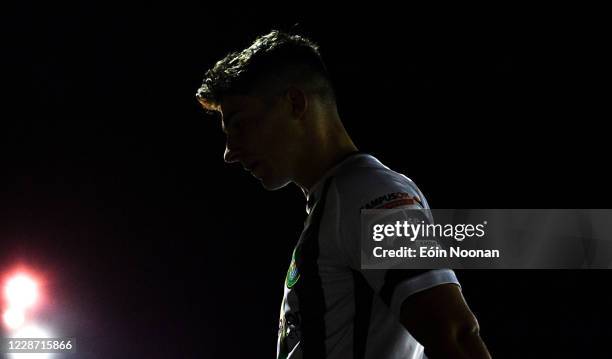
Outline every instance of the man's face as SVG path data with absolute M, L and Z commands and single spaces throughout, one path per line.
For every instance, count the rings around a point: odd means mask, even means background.
M 273 190 L 283 187 L 293 180 L 293 172 L 297 149 L 297 122 L 290 117 L 290 108 L 281 96 L 273 98 L 266 98 L 255 96 L 237 95 L 228 97 L 221 102 L 222 124 L 223 129 L 226 134 L 226 145 L 224 160 L 229 163 L 238 162 L 255 177 L 259 179 L 266 189 Z

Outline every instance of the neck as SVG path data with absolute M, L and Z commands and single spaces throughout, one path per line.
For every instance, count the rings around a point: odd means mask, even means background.
M 300 170 L 294 182 L 301 188 L 306 196 L 315 184 L 331 169 L 341 161 L 349 154 L 358 150 L 344 129 L 343 127 L 341 131 L 335 131 L 336 135 L 332 135 L 322 139 L 319 143 L 314 144 L 307 149 L 302 161 L 300 161 Z

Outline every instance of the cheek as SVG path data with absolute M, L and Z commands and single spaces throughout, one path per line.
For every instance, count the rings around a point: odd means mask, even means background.
M 290 145 L 295 142 L 293 129 L 286 123 L 287 119 L 283 118 L 281 119 L 271 119 L 266 123 L 262 123 L 259 128 L 258 135 L 253 140 L 258 141 L 263 145 L 271 150 L 281 151 L 279 150 L 287 150 Z

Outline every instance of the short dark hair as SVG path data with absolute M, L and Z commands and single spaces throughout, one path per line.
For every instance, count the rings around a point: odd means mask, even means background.
M 238 52 L 232 52 L 227 55 L 206 72 L 203 82 L 196 94 L 198 100 L 208 111 L 217 111 L 224 96 L 241 94 L 245 95 L 255 91 L 264 92 L 272 87 L 283 84 L 296 83 L 302 85 L 305 89 L 322 96 L 329 100 L 335 100 L 334 92 L 329 77 L 327 69 L 320 55 L 318 45 L 306 37 L 275 30 L 269 33 L 259 37 L 247 48 Z

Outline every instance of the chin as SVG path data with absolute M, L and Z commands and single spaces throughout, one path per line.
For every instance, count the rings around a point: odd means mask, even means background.
M 286 186 L 291 182 L 287 180 L 278 180 L 262 178 L 261 177 L 260 181 L 262 185 L 266 190 L 270 191 L 274 191 L 282 188 Z

